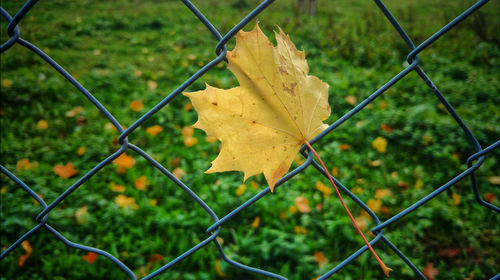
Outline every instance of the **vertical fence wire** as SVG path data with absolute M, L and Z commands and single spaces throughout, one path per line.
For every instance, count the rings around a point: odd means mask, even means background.
M 211 33 L 217 41 L 215 51 L 216 57 L 186 80 L 156 105 L 124 130 L 119 122 L 94 96 L 60 65 L 36 46 L 20 37 L 21 32 L 18 26 L 28 11 L 35 7 L 37 0 L 30 0 L 12 17 L 2 6 L 0 15 L 8 22 L 7 31 L 9 40 L 1 45 L 0 50 L 1 55 L 16 43 L 30 50 L 38 55 L 84 95 L 114 126 L 120 133 L 118 140 L 120 148 L 95 166 L 70 186 L 53 201 L 48 204 L 28 186 L 0 164 L 1 172 L 36 200 L 43 210 L 36 217 L 37 225 L 25 233 L 18 233 L 22 236 L 1 253 L 0 260 L 2 260 L 25 240 L 36 234 L 42 229 L 48 231 L 67 246 L 81 250 L 98 254 L 109 259 L 131 279 L 137 279 L 131 269 L 113 255 L 105 251 L 70 241 L 49 224 L 49 215 L 51 211 L 100 170 L 129 149 L 135 152 L 144 158 L 185 192 L 212 218 L 213 223 L 206 231 L 209 237 L 142 279 L 151 279 L 163 273 L 173 266 L 209 244 L 214 243 L 222 259 L 232 266 L 249 272 L 276 279 L 287 279 L 283 276 L 236 262 L 228 257 L 224 252 L 222 246 L 216 238 L 224 224 L 239 213 L 270 193 L 270 188 L 265 189 L 221 218 L 188 186 L 174 176 L 170 171 L 139 147 L 128 142 L 127 137 L 157 112 L 167 105 L 190 85 L 219 63 L 224 60 L 227 52 L 226 44 L 241 29 L 274 2 L 274 0 L 263 1 L 226 34 L 222 35 L 203 14 L 188 0 L 181 0 Z M 334 180 L 341 190 L 370 215 L 377 225 L 372 230 L 375 236 L 369 243 L 373 246 L 381 241 L 394 251 L 420 279 L 426 279 L 423 274 L 398 247 L 384 235 L 383 230 L 425 204 L 466 177 L 470 178 L 473 193 L 477 203 L 497 213 L 500 213 L 500 208 L 482 199 L 475 175 L 475 171 L 480 168 L 487 155 L 500 146 L 500 139 L 483 149 L 474 135 L 429 77 L 419 65 L 419 53 L 425 49 L 488 2 L 488 0 L 478 1 L 423 42 L 417 46 L 382 1 L 374 0 L 376 5 L 408 46 L 409 53 L 407 57 L 408 66 L 331 125 L 327 129 L 310 141 L 313 145 L 356 114 L 414 70 L 427 85 L 453 118 L 471 144 L 471 148 L 475 151 L 467 160 L 467 168 L 447 182 L 397 214 L 384 221 L 380 221 L 376 214 L 368 208 L 366 204 L 334 177 Z M 311 166 L 324 176 L 324 172 L 305 147 L 302 147 L 301 152 L 306 158 L 305 162 L 289 173 L 276 183 L 276 188 Z M 366 244 L 318 279 L 326 279 L 339 271 L 367 250 Z M 500 279 L 499 273 L 491 279 Z

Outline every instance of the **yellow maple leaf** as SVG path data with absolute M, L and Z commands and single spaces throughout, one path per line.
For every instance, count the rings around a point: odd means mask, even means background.
M 53 167 L 53 171 L 62 178 L 64 178 L 66 179 L 71 177 L 79 173 L 79 171 L 75 169 L 73 164 L 70 162 L 65 165 L 57 165 Z
M 26 158 L 19 160 L 16 164 L 16 169 L 19 171 L 26 170 L 30 170 L 36 165 L 32 163 L 31 163 L 28 158 Z
M 194 126 L 205 131 L 208 135 L 217 137 L 221 142 L 221 151 L 206 173 L 240 170 L 244 172 L 244 178 L 263 173 L 272 192 L 276 183 L 289 169 L 302 144 L 311 139 L 329 126 L 322 122 L 330 116 L 330 107 L 328 103 L 328 85 L 316 77 L 308 75 L 309 69 L 304 52 L 298 51 L 287 35 L 280 29 L 276 34 L 277 46 L 273 45 L 257 25 L 251 32 L 239 31 L 236 37 L 236 46 L 234 50 L 227 53 L 228 67 L 238 80 L 240 86 L 228 90 L 220 89 L 207 85 L 205 90 L 183 94 L 188 97 L 198 113 L 198 120 Z

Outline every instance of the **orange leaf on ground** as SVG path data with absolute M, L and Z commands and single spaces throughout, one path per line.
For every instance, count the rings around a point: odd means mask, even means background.
M 133 167 L 135 163 L 135 159 L 125 153 L 124 153 L 119 156 L 119 157 L 114 160 L 113 159 L 113 164 L 121 168 L 125 168 L 128 169 Z
M 117 184 L 113 182 L 110 183 L 110 189 L 111 187 L 112 191 L 117 192 L 123 192 L 125 191 L 125 187 Z
M 434 280 L 435 276 L 439 274 L 439 270 L 438 269 L 433 267 L 433 263 L 427 263 L 422 272 L 427 279 L 430 280 Z
M 35 165 L 28 160 L 30 159 L 25 158 L 20 160 L 19 160 L 16 165 L 16 169 L 19 171 L 26 170 L 31 170 Z
M 382 160 L 378 159 L 379 160 L 369 161 L 369 160 L 367 161 L 369 165 L 373 167 L 377 167 L 381 165 L 382 164 Z
M 388 103 L 387 105 L 387 101 L 383 100 L 381 101 L 380 101 L 379 105 L 380 109 L 384 110 L 385 108 L 386 110 Z
M 197 145 L 198 139 L 195 137 L 189 136 L 184 138 L 184 143 L 186 147 L 190 147 L 195 145 L 196 143 Z
M 484 200 L 491 203 L 495 201 L 497 199 L 495 195 L 495 194 L 488 192 L 487 191 L 484 195 Z
M 293 206 L 290 206 L 289 211 L 291 214 L 295 214 L 297 211 L 297 207 Z
M 401 188 L 408 189 L 409 187 L 408 183 L 407 183 L 403 181 L 399 181 L 397 184 L 398 187 Z
M 255 218 L 251 224 L 252 229 L 253 228 L 257 228 L 260 224 L 260 217 L 259 216 L 255 217 Z
M 191 111 L 192 109 L 192 104 L 188 102 L 188 104 L 187 102 L 184 106 L 184 110 L 187 111 Z
M 26 252 L 26 253 L 19 258 L 19 266 L 22 267 L 27 259 L 29 258 L 32 252 L 32 248 L 29 242 L 30 241 L 24 240 L 21 244 L 21 245 Z
M 393 131 L 391 126 L 386 124 L 381 124 L 380 126 L 381 130 L 382 130 L 388 133 L 392 133 Z
M 339 172 L 338 167 L 333 167 L 331 170 L 331 174 L 333 177 L 337 177 L 339 176 Z
M 321 269 L 324 265 L 328 263 L 328 261 L 325 257 L 322 252 L 318 251 L 314 253 L 314 258 L 318 264 L 319 268 Z
M 37 128 L 43 130 L 47 129 L 49 126 L 48 122 L 45 120 L 41 120 L 37 122 Z
M 311 209 L 309 206 L 309 201 L 303 196 L 298 196 L 295 200 L 295 205 L 297 208 L 299 212 L 303 213 L 307 213 L 311 211 Z
M 125 208 L 138 209 L 138 205 L 135 203 L 135 199 L 133 198 L 126 197 L 125 195 L 117 195 L 119 196 L 115 197 L 115 203 L 119 206 Z
M 73 164 L 70 162 L 65 165 L 57 165 L 53 167 L 53 171 L 62 178 L 66 179 L 71 177 L 79 173 L 79 171 L 75 169 Z
M 379 212 L 382 205 L 382 201 L 378 199 L 369 199 L 366 204 L 373 212 Z
M 91 264 L 92 263 L 94 263 L 98 256 L 97 254 L 92 252 L 88 252 L 88 254 L 84 256 L 81 257 L 86 261 Z
M 356 97 L 355 97 L 351 95 L 347 96 L 346 95 L 345 99 L 348 104 L 353 105 L 355 104 L 357 100 Z
M 135 100 L 130 103 L 130 107 L 133 111 L 137 112 L 144 108 L 142 101 L 138 100 Z
M 215 267 L 215 271 L 216 273 L 219 277 L 224 278 L 228 276 L 221 270 L 221 262 L 220 260 L 216 260 Z
M 450 258 L 452 258 L 456 256 L 460 253 L 460 250 L 456 248 L 445 248 L 447 249 L 443 249 L 438 252 L 439 255 L 442 256 Z
M 2 86 L 6 88 L 10 87 L 13 83 L 10 79 L 3 79 L 2 82 Z
M 66 116 L 69 117 L 73 117 L 83 112 L 83 108 L 81 106 L 77 106 L 75 107 L 69 111 L 66 112 Z
M 179 168 L 175 168 L 172 172 L 172 173 L 177 179 L 181 179 L 185 174 L 185 171 L 183 169 Z
M 461 201 L 461 196 L 459 194 L 455 193 L 453 193 L 452 196 L 451 204 L 455 205 L 459 205 Z
M 341 144 L 340 143 L 339 148 L 341 151 L 345 151 L 350 149 L 350 145 L 348 144 Z
M 146 178 L 145 176 L 142 176 L 134 180 L 134 186 L 139 190 L 146 190 L 147 187 L 150 183 Z
M 163 131 L 163 128 L 162 127 L 158 125 L 154 125 L 154 126 L 149 127 L 146 129 L 146 133 L 147 133 L 154 136 L 158 135 L 159 133 Z
M 393 194 L 392 193 L 389 189 L 377 189 L 375 194 L 375 198 L 380 199 L 385 198 L 383 197 L 387 197 Z
M 303 227 L 297 226 L 295 226 L 294 229 L 295 233 L 298 234 L 307 234 L 307 229 Z
M 82 146 L 78 148 L 77 153 L 77 154 L 81 156 L 85 154 L 86 150 L 85 146 Z

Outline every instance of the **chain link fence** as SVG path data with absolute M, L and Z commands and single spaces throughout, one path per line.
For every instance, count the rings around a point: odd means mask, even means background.
M 29 187 L 3 166 L 0 166 L 0 171 L 35 199 L 43 208 L 36 218 L 37 225 L 24 234 L 8 248 L 1 253 L 0 260 L 2 260 L 25 240 L 43 230 L 48 231 L 67 246 L 101 255 L 109 259 L 131 279 L 137 279 L 131 269 L 110 253 L 99 249 L 71 242 L 49 224 L 49 213 L 90 178 L 115 159 L 130 149 L 144 158 L 182 189 L 212 217 L 214 223 L 206 230 L 207 238 L 142 279 L 151 279 L 165 272 L 173 266 L 211 243 L 215 245 L 222 259 L 232 266 L 249 272 L 276 279 L 287 279 L 283 276 L 245 265 L 232 260 L 226 256 L 220 243 L 216 238 L 225 223 L 270 193 L 269 187 L 262 191 L 220 219 L 201 198 L 166 168 L 147 153 L 137 146 L 129 142 L 127 137 L 152 116 L 168 104 L 196 80 L 224 60 L 227 52 L 226 44 L 241 29 L 274 2 L 273 0 L 264 1 L 253 10 L 225 35 L 221 35 L 206 17 L 188 0 L 181 0 L 205 26 L 218 42 L 215 49 L 217 57 L 201 68 L 160 102 L 127 128 L 123 129 L 119 121 L 84 87 L 70 74 L 54 60 L 36 46 L 20 37 L 21 33 L 18 26 L 28 11 L 32 9 L 38 1 L 30 0 L 12 17 L 5 9 L 1 8 L 2 17 L 8 22 L 7 33 L 10 39 L 1 45 L 0 52 L 2 56 L 13 44 L 18 44 L 34 52 L 55 69 L 85 96 L 116 128 L 120 134 L 118 141 L 121 147 L 82 176 L 62 193 L 49 205 Z M 466 18 L 486 4 L 488 0 L 478 1 L 419 45 L 417 47 L 405 31 L 381 0 L 374 0 L 376 5 L 408 46 L 407 67 L 388 81 L 355 107 L 332 124 L 327 129 L 309 142 L 314 144 L 352 117 L 412 71 L 416 72 L 427 85 L 453 118 L 468 140 L 475 152 L 466 159 L 468 168 L 409 207 L 383 222 L 354 194 L 338 180 L 333 178 L 340 189 L 369 214 L 376 224 L 372 231 L 375 236 L 369 243 L 373 246 L 379 242 L 385 243 L 412 269 L 418 278 L 426 279 L 423 273 L 384 234 L 383 230 L 425 204 L 458 182 L 468 177 L 477 203 L 495 212 L 500 212 L 500 208 L 481 199 L 480 190 L 475 178 L 475 171 L 480 167 L 489 153 L 500 146 L 500 139 L 483 149 L 472 132 L 462 120 L 438 88 L 419 65 L 419 53 L 433 43 Z M 305 162 L 282 178 L 275 186 L 278 187 L 311 166 L 324 176 L 327 176 L 309 151 L 304 146 L 300 152 L 307 158 Z M 318 279 L 326 279 L 339 271 L 367 250 L 366 244 Z M 500 280 L 500 273 L 492 278 Z

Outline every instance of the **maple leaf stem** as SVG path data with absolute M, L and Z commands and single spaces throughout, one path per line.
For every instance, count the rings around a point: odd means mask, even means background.
M 318 154 L 312 146 L 307 140 L 303 140 L 305 144 L 318 160 L 335 190 L 345 210 L 349 216 L 352 223 L 364 241 L 368 248 L 375 258 L 379 264 L 383 271 L 386 276 L 389 276 L 389 272 L 393 270 L 386 266 L 376 253 L 358 226 L 357 223 L 349 210 L 342 197 L 337 187 L 332 178 L 325 165 Z

